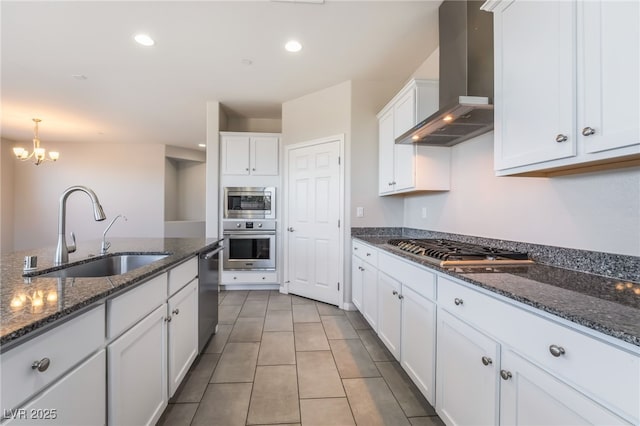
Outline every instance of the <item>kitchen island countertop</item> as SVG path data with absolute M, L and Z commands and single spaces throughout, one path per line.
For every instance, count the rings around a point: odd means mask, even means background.
M 495 293 L 621 340 L 636 346 L 640 346 L 640 283 L 628 281 L 591 274 L 540 264 L 509 266 L 491 266 L 439 267 L 418 257 L 387 244 L 388 239 L 399 237 L 373 236 L 359 236 L 353 237 L 380 249 Z
M 112 238 L 111 252 L 105 256 L 123 253 L 131 254 L 148 253 L 169 253 L 167 257 L 147 265 L 120 275 L 105 277 L 79 278 L 63 278 L 23 277 L 23 265 L 24 257 L 29 255 L 38 257 L 38 267 L 35 273 L 53 268 L 55 247 L 2 254 L 1 258 L 0 285 L 0 348 L 5 351 L 49 328 L 54 323 L 58 323 L 83 312 L 87 309 L 139 284 L 196 254 L 210 249 L 220 240 L 216 238 L 134 238 L 126 239 Z M 79 251 L 70 255 L 69 265 L 94 260 L 99 250 L 100 241 L 81 242 Z M 33 303 L 33 299 L 39 299 L 42 303 Z M 22 296 L 22 303 L 17 302 Z

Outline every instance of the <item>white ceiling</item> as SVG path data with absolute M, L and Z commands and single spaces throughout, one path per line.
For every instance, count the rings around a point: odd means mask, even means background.
M 205 113 L 207 101 L 220 101 L 232 115 L 251 118 L 280 118 L 282 103 L 347 80 L 385 80 L 402 84 L 437 47 L 437 12 L 440 0 L 410 1 L 328 1 L 322 4 L 258 1 L 135 1 L 131 2 L 57 1 L 34 2 L 1 1 L 1 62 L 2 138 L 30 143 L 33 129 L 32 117 L 41 117 L 40 134 L 43 144 L 59 141 L 83 142 L 158 143 L 195 148 L 197 143 L 205 141 Z M 145 48 L 135 43 L 132 36 L 143 31 L 155 38 L 155 46 Z M 287 53 L 282 46 L 292 37 L 304 44 L 299 54 Z M 72 75 L 85 75 L 85 80 L 76 79 Z M 251 65 L 242 64 L 245 59 L 252 61 Z

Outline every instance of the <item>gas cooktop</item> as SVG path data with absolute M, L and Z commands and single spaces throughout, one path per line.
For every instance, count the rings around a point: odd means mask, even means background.
M 498 265 L 523 264 L 533 263 L 525 253 L 493 248 L 477 245 L 443 239 L 391 239 L 387 243 L 396 248 L 417 256 L 431 263 L 441 266 Z

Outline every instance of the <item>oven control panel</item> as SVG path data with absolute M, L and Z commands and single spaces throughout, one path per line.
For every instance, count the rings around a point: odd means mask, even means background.
M 266 220 L 241 221 L 235 220 L 225 220 L 223 223 L 223 231 L 276 231 L 276 221 Z

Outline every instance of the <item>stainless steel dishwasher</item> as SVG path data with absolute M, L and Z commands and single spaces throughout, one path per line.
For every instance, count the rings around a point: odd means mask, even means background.
M 199 279 L 199 299 L 198 306 L 199 326 L 198 345 L 199 353 L 201 353 L 212 335 L 216 332 L 218 321 L 218 288 L 220 280 L 219 274 L 220 262 L 220 257 L 222 253 L 223 247 L 220 240 L 212 249 L 199 255 L 198 275 Z

